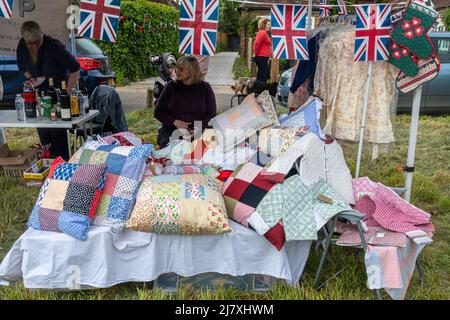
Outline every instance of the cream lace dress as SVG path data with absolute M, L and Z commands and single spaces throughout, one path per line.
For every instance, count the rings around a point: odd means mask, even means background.
M 361 124 L 362 112 L 368 74 L 368 62 L 353 62 L 354 42 L 354 30 L 341 32 L 330 32 L 328 36 L 323 42 L 320 48 L 315 80 L 315 95 L 321 97 L 326 108 L 327 119 L 324 129 L 325 134 L 338 139 L 353 141 L 358 141 Z M 391 108 L 396 104 L 397 96 L 397 90 L 395 86 L 396 69 L 386 61 L 373 62 L 372 73 L 372 82 L 369 101 L 365 135 L 365 141 L 377 144 L 384 144 L 394 142 L 394 136 L 391 121 Z

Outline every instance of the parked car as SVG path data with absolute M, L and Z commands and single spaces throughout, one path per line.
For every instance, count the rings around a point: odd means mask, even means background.
M 105 84 L 114 85 L 116 76 L 109 63 L 108 58 L 105 54 L 92 40 L 86 38 L 76 37 L 76 57 L 81 66 L 79 82 L 82 87 L 84 85 L 90 95 L 98 84 Z M 14 108 L 14 102 L 16 94 L 22 92 L 23 87 L 23 83 L 25 79 L 18 69 L 16 57 L 12 56 L 0 56 L 0 74 L 3 84 L 3 98 L 0 102 L 0 109 L 7 109 Z
M 437 54 L 441 62 L 441 67 L 439 75 L 431 81 L 424 84 L 422 89 L 421 112 L 428 114 L 450 114 L 450 32 L 430 32 L 429 35 L 434 45 Z M 277 90 L 277 95 L 276 100 L 285 107 L 287 104 L 288 97 L 293 67 L 286 71 L 281 75 Z M 398 113 L 410 113 L 412 108 L 412 100 L 413 92 L 406 94 L 400 93 L 398 100 Z

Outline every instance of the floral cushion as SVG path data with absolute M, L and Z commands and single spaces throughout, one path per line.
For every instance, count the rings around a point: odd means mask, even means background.
M 296 111 L 279 120 L 282 127 L 293 127 L 297 128 L 307 126 L 309 126 L 310 132 L 314 133 L 321 138 L 324 139 L 325 137 L 324 133 L 323 133 L 319 123 L 320 117 L 320 111 L 322 108 L 322 101 L 318 98 L 311 99 Z
M 253 94 L 247 96 L 239 106 L 232 108 L 218 115 L 210 121 L 210 125 L 215 129 L 216 129 L 217 141 L 220 147 L 225 151 L 229 150 L 242 142 L 247 138 L 253 135 L 257 131 L 272 124 L 272 121 L 267 118 L 264 113 L 258 105 Z
M 170 234 L 200 235 L 207 234 L 219 234 L 226 233 L 231 231 L 228 221 L 225 207 L 220 190 L 220 186 L 215 179 L 201 174 L 191 174 L 187 175 L 146 177 L 143 182 L 138 193 L 135 207 L 127 223 L 127 227 L 137 231 Z
M 272 121 L 273 126 L 278 126 L 280 125 L 275 109 L 273 102 L 268 90 L 266 90 L 257 96 L 256 101 L 258 105 L 261 109 L 267 118 Z
M 57 158 L 51 165 L 50 172 L 42 187 L 39 195 L 28 222 L 28 226 L 35 229 L 48 231 L 61 232 L 65 233 L 80 240 L 86 240 L 89 228 L 97 209 L 104 186 L 105 175 L 107 164 L 96 165 L 92 164 L 85 165 L 65 163 L 61 158 Z
M 268 192 L 276 185 L 276 183 L 265 179 L 266 172 L 264 168 L 252 163 L 246 163 L 246 164 L 239 166 L 227 180 L 223 186 L 222 191 L 227 211 L 229 217 L 243 225 L 248 227 L 248 219 Z
M 272 155 L 270 156 L 276 157 L 287 151 L 290 146 L 293 145 L 297 138 L 302 136 L 309 132 L 309 128 L 307 127 L 295 128 L 270 128 L 262 129 L 259 134 L 258 140 L 258 144 L 259 150 L 266 153 Z
M 83 150 L 78 161 L 81 164 L 108 164 L 104 190 L 97 213 L 93 221 L 93 225 L 110 226 L 114 232 L 118 232 L 124 227 L 124 223 L 128 218 L 134 204 L 136 195 L 143 177 L 146 165 L 146 161 L 149 157 L 154 147 L 149 144 L 134 147 L 107 145 L 96 146 L 92 147 L 88 146 Z

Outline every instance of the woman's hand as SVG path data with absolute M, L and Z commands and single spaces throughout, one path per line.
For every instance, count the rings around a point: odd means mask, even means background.
M 187 126 L 191 124 L 192 123 L 188 123 L 181 120 L 176 120 L 172 123 L 179 129 L 186 129 L 189 127 Z

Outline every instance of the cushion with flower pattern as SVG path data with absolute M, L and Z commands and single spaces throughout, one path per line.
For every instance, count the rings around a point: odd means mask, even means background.
M 135 206 L 126 226 L 136 231 L 169 234 L 201 235 L 208 234 L 220 234 L 230 232 L 225 205 L 221 193 L 220 185 L 214 178 L 201 174 L 188 174 L 184 175 L 162 176 L 145 177 L 138 193 Z

